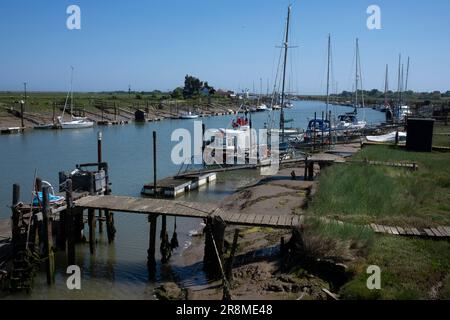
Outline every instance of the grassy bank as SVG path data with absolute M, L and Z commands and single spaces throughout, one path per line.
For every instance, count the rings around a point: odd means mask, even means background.
M 414 162 L 419 165 L 419 170 L 415 172 L 402 169 L 361 165 L 336 165 L 323 171 L 320 178 L 318 191 L 311 206 L 311 213 L 357 224 L 365 224 L 376 223 L 397 226 L 427 227 L 438 225 L 450 225 L 450 153 L 414 153 L 391 147 L 383 146 L 372 146 L 361 151 L 355 158 L 381 161 Z
M 399 300 L 410 299 L 450 299 L 450 244 L 446 241 L 422 240 L 388 236 L 378 236 L 367 257 L 356 261 L 351 266 L 358 275 L 341 289 L 341 298 L 346 299 L 395 299 Z M 368 290 L 366 284 L 368 276 L 366 272 L 369 265 L 378 265 L 381 269 L 381 290 Z
M 145 93 L 133 92 L 129 94 L 124 92 L 109 92 L 105 93 L 74 93 L 74 106 L 78 108 L 84 108 L 87 110 L 91 110 L 95 109 L 97 105 L 111 107 L 115 105 L 118 107 L 129 108 L 144 107 L 148 105 L 151 107 L 158 106 L 162 103 L 176 102 L 180 105 L 191 106 L 204 105 L 208 103 L 208 97 L 202 97 L 201 99 L 189 100 L 181 99 L 175 100 L 171 98 L 170 94 L 158 92 Z M 43 113 L 51 113 L 54 102 L 58 105 L 64 105 L 67 93 L 59 92 L 31 92 L 27 94 L 27 102 L 26 109 L 28 112 Z M 3 107 L 17 105 L 17 101 L 24 100 L 24 94 L 17 92 L 0 92 L 0 106 Z M 216 95 L 211 97 L 210 102 L 220 104 L 228 104 L 233 103 L 231 99 L 224 96 Z M 4 112 L 2 109 L 0 112 Z
M 370 166 L 354 164 L 348 165 L 335 165 L 323 171 L 320 176 L 318 191 L 308 211 L 309 216 L 334 218 L 357 225 L 376 223 L 395 226 L 407 226 L 426 227 L 439 225 L 450 226 L 450 153 L 416 153 L 393 147 L 383 146 L 371 146 L 361 151 L 355 158 L 382 161 L 395 161 L 416 162 L 419 166 L 419 171 L 413 172 L 403 169 Z M 354 273 L 354 277 L 341 288 L 340 292 L 342 299 L 450 299 L 450 242 L 399 237 L 383 235 L 375 235 L 373 241 L 366 242 L 365 250 L 360 252 L 351 260 L 347 260 L 347 264 Z M 371 264 L 381 267 L 381 290 L 369 290 L 366 284 L 368 277 L 366 270 Z M 355 232 L 350 232 L 347 238 L 359 238 Z M 325 232 L 331 237 L 340 239 L 331 232 Z

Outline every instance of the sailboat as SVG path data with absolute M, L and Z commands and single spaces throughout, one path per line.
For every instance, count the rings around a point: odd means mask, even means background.
M 73 77 L 74 69 L 75 68 L 71 67 L 71 79 L 70 90 L 67 95 L 62 115 L 57 118 L 57 122 L 58 126 L 62 129 L 75 129 L 90 128 L 94 126 L 94 122 L 90 121 L 84 117 L 75 117 L 73 114 Z M 69 99 L 70 96 L 70 109 L 71 121 L 64 121 L 64 117 Z
M 406 84 L 404 84 L 404 67 L 402 63 L 401 65 L 401 56 L 400 54 L 399 65 L 399 97 L 398 106 L 396 111 L 396 115 L 397 119 L 400 123 L 405 121 L 407 117 L 411 115 L 411 111 L 409 106 L 404 102 L 404 98 L 403 93 L 407 90 L 408 86 L 409 70 L 410 62 L 410 58 L 408 57 L 407 67 L 406 78 Z M 400 64 L 401 66 L 401 72 L 400 69 Z
M 258 98 L 258 102 L 256 108 L 256 112 L 264 112 L 269 110 L 269 109 L 266 104 L 265 105 L 262 101 L 262 77 L 260 80 L 260 93 Z
M 357 131 L 365 128 L 367 124 L 365 121 L 359 121 L 357 118 L 358 111 L 356 110 L 360 107 L 364 109 L 365 107 L 364 99 L 364 95 L 362 87 L 362 79 L 360 62 L 359 43 L 359 39 L 356 39 L 356 53 L 355 51 L 356 61 L 355 88 L 355 92 L 354 111 L 350 113 L 343 114 L 338 116 L 338 122 L 336 126 L 336 130 L 353 131 Z M 361 106 L 359 103 L 359 99 L 358 92 L 361 88 Z

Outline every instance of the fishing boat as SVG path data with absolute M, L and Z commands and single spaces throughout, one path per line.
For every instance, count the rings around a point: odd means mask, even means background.
M 196 114 L 191 112 L 188 112 L 183 114 L 179 117 L 182 119 L 195 119 L 199 118 L 199 115 Z
M 62 115 L 57 118 L 57 126 L 62 129 L 76 129 L 91 128 L 94 126 L 94 122 L 90 121 L 84 117 L 77 117 L 73 115 L 73 77 L 74 69 L 75 68 L 71 67 L 71 79 L 70 90 L 67 95 Z M 68 105 L 69 97 L 70 99 L 70 113 L 71 117 L 70 121 L 65 121 L 64 116 Z
M 248 118 L 250 112 L 246 111 L 244 116 L 237 116 L 237 118 L 232 121 L 231 128 L 225 128 L 209 130 L 210 140 L 206 141 L 205 152 L 205 161 L 207 165 L 224 164 L 235 165 L 234 161 L 238 156 L 245 162 L 249 161 L 250 158 L 256 159 L 258 152 L 267 153 L 267 146 L 257 144 L 257 139 L 254 129 L 252 132 L 251 123 L 251 119 Z

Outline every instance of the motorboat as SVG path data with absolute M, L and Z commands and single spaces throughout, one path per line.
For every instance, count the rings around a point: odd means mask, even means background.
M 196 114 L 191 112 L 188 112 L 183 114 L 179 117 L 182 119 L 195 119 L 199 118 L 199 115 Z

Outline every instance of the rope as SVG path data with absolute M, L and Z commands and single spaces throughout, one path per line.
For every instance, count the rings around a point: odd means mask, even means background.
M 215 250 L 216 256 L 218 260 L 220 269 L 222 274 L 223 283 L 224 291 L 224 298 L 229 299 L 227 300 L 232 300 L 232 298 L 229 290 L 230 288 L 230 284 L 227 279 L 224 271 L 222 263 L 217 247 L 213 232 L 212 233 L 211 225 L 209 225 L 209 230 L 213 244 Z

